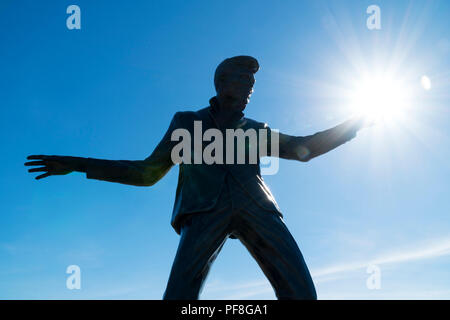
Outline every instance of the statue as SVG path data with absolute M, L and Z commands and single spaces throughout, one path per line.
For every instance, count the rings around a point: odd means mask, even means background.
M 261 176 L 259 157 L 255 163 L 194 163 L 187 161 L 179 162 L 179 177 L 171 223 L 176 232 L 181 235 L 180 240 L 163 299 L 198 299 L 211 265 L 228 238 L 239 239 L 255 259 L 270 282 L 278 299 L 317 299 L 314 284 L 302 254 L 283 220 L 282 214 L 274 198 Z M 243 112 L 250 100 L 255 80 L 254 76 L 259 68 L 258 60 L 249 56 L 236 56 L 225 60 L 216 68 L 214 82 L 217 94 L 210 101 L 209 106 L 195 111 L 176 112 L 167 131 L 150 156 L 143 160 L 108 160 L 67 156 L 29 155 L 25 166 L 40 166 L 27 170 L 31 172 L 44 172 L 35 178 L 40 179 L 54 175 L 64 175 L 74 171 L 85 172 L 87 178 L 138 186 L 151 186 L 160 180 L 175 164 L 172 151 L 178 142 L 173 139 L 174 130 L 183 129 L 193 134 L 195 121 L 201 121 L 203 130 L 214 129 L 224 133 L 228 129 L 267 129 L 270 136 L 271 132 L 269 125 L 245 117 Z M 278 133 L 278 158 L 306 162 L 333 149 L 355 137 L 357 132 L 367 125 L 363 118 L 355 117 L 333 128 L 307 136 L 294 136 Z M 256 147 L 245 140 L 245 150 Z M 256 148 L 261 148 L 259 140 Z M 268 155 L 272 155 L 268 145 Z

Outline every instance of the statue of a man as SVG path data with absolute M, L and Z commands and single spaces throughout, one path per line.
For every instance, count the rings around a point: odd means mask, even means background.
M 272 285 L 278 299 L 317 299 L 316 291 L 305 261 L 294 239 L 284 223 L 279 207 L 261 176 L 258 156 L 256 163 L 231 163 L 220 161 L 212 163 L 185 161 L 179 163 L 179 177 L 171 223 L 176 232 L 181 235 L 179 244 L 163 299 L 198 299 L 211 265 L 228 238 L 239 239 L 253 256 Z M 75 171 L 86 173 L 87 178 L 138 186 L 151 186 L 161 179 L 174 165 L 172 150 L 177 143 L 173 136 L 174 130 L 183 129 L 194 135 L 194 121 L 201 121 L 202 130 L 215 129 L 223 133 L 228 129 L 257 130 L 266 129 L 270 139 L 272 132 L 267 124 L 244 117 L 243 112 L 249 102 L 255 81 L 254 75 L 259 69 L 258 60 L 249 56 L 236 56 L 225 60 L 217 67 L 214 78 L 217 95 L 209 100 L 209 106 L 196 111 L 176 112 L 167 131 L 150 156 L 143 160 L 109 160 L 64 156 L 30 155 L 25 165 L 38 166 L 28 172 L 45 172 L 35 178 L 39 179 L 53 175 L 63 175 Z M 335 127 L 309 136 L 292 136 L 278 132 L 278 158 L 306 162 L 333 149 L 355 137 L 358 130 L 366 126 L 363 118 L 353 118 Z M 262 141 L 258 138 L 256 147 L 245 139 L 245 150 L 260 148 Z M 270 143 L 266 144 L 267 155 L 272 155 Z M 231 151 L 225 148 L 224 153 Z

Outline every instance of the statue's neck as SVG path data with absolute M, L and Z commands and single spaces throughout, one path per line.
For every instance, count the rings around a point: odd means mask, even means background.
M 216 120 L 221 126 L 221 127 L 225 124 L 230 124 L 241 119 L 245 114 L 241 111 L 237 111 L 233 109 L 230 103 L 226 100 L 220 99 L 218 97 L 214 97 L 210 99 L 210 103 L 214 116 Z

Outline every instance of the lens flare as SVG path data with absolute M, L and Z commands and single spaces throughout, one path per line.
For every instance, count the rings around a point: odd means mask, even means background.
M 431 81 L 429 77 L 425 75 L 421 77 L 421 84 L 424 89 L 427 90 L 427 91 L 431 89 Z

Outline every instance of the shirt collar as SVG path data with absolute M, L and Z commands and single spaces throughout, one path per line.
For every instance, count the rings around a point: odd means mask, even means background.
M 214 96 L 209 100 L 210 106 L 210 110 L 213 115 L 216 119 L 221 117 L 221 113 L 223 112 L 216 96 Z M 237 111 L 230 117 L 229 121 L 232 123 L 235 123 L 243 118 L 244 114 L 242 111 Z

